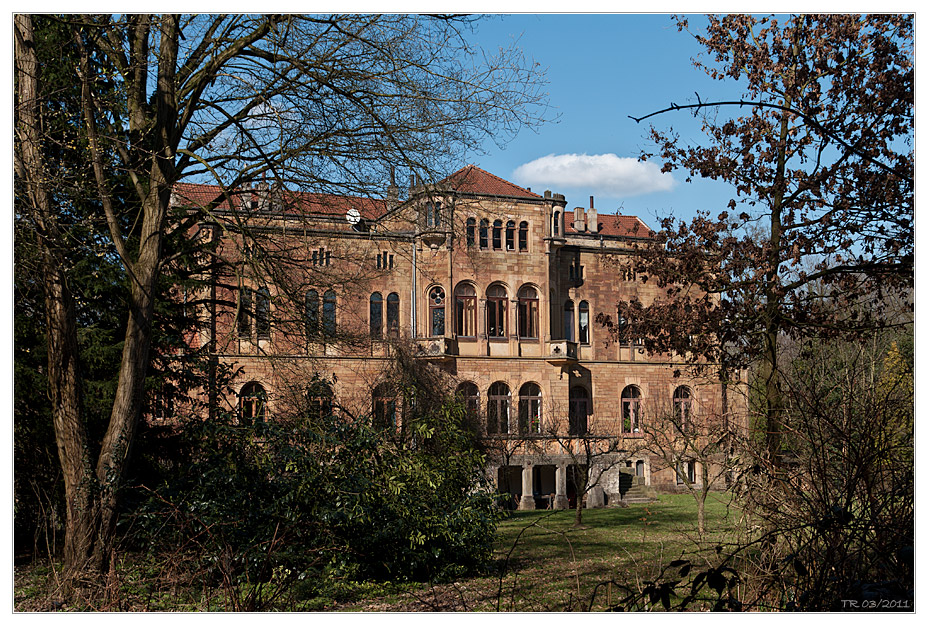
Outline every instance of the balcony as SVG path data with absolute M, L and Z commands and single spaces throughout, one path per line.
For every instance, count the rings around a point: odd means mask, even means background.
M 416 357 L 428 360 L 439 361 L 449 360 L 457 355 L 457 344 L 454 339 L 443 337 L 434 337 L 430 338 L 416 338 Z
M 550 340 L 546 342 L 546 360 L 550 363 L 556 365 L 561 365 L 578 361 L 578 343 L 564 339 L 559 340 Z

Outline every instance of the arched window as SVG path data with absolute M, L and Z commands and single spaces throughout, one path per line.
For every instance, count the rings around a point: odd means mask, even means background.
M 587 301 L 581 301 L 578 306 L 579 320 L 578 329 L 579 343 L 584 344 L 590 344 L 589 329 L 589 305 Z
M 311 289 L 307 291 L 305 298 L 305 333 L 307 338 L 311 338 L 317 336 L 320 330 L 319 325 L 319 296 L 317 290 Z
M 441 286 L 435 286 L 429 292 L 429 309 L 430 331 L 432 337 L 443 336 L 445 333 L 445 292 Z
M 465 410 L 472 416 L 479 416 L 480 409 L 479 390 L 476 384 L 472 382 L 463 382 L 457 387 L 456 394 L 459 400 L 464 406 Z
M 510 391 L 507 385 L 502 382 L 495 382 L 489 388 L 488 393 L 487 416 L 487 434 L 509 434 Z
M 476 225 L 476 219 L 472 217 L 466 219 L 466 243 L 467 247 L 471 247 L 475 245 Z
M 262 287 L 256 291 L 255 306 L 255 331 L 258 339 L 268 339 L 270 336 L 271 318 L 270 309 L 270 298 L 269 291 L 266 287 Z
M 519 398 L 519 429 L 521 434 L 541 434 L 541 422 L 542 400 L 540 387 L 534 383 L 524 383 L 520 389 Z
M 487 289 L 486 330 L 488 337 L 506 337 L 507 333 L 507 326 L 506 322 L 508 307 L 508 296 L 505 288 L 502 285 L 496 284 L 491 286 Z
M 492 236 L 493 242 L 493 250 L 500 250 L 502 247 L 502 221 L 498 219 L 494 221 L 493 226 Z
M 476 327 L 476 291 L 472 284 L 465 283 L 459 283 L 455 288 L 455 332 L 458 336 L 465 337 L 476 337 L 477 332 Z
M 585 387 L 579 386 L 575 386 L 570 389 L 569 394 L 569 402 L 568 421 L 569 435 L 574 436 L 585 436 L 588 430 L 588 416 L 590 413 L 590 400 L 589 393 Z
M 552 229 L 552 233 L 554 237 L 558 237 L 560 233 L 560 211 L 555 211 L 553 215 Z
M 485 218 L 480 220 L 479 241 L 479 246 L 482 250 L 488 248 L 488 241 L 489 221 Z
M 336 332 L 336 296 L 335 292 L 331 290 L 327 290 L 323 296 L 323 303 L 322 330 L 323 334 L 329 337 L 335 336 Z
M 522 221 L 519 226 L 518 241 L 518 248 L 520 252 L 527 251 L 528 235 L 528 221 Z
M 538 331 L 539 323 L 538 319 L 539 313 L 537 291 L 529 285 L 525 285 L 518 291 L 518 329 L 520 338 L 538 339 Z
M 370 297 L 370 316 L 370 336 L 377 339 L 382 338 L 383 332 L 383 300 L 382 295 L 378 292 L 374 292 Z
M 564 333 L 564 339 L 570 341 L 574 341 L 574 304 L 570 299 L 565 302 L 563 313 Z
M 515 251 L 515 222 L 512 220 L 508 220 L 506 226 L 506 251 Z
M 239 305 L 237 325 L 238 335 L 241 338 L 250 339 L 252 330 L 252 290 L 244 286 L 239 293 Z
M 397 403 L 395 395 L 386 383 L 382 383 L 375 388 L 372 393 L 372 423 L 374 427 L 381 428 L 392 428 L 396 426 L 397 422 Z
M 258 382 L 250 382 L 243 386 L 239 393 L 239 415 L 244 423 L 264 422 L 266 415 L 266 408 L 267 396 L 263 387 Z
M 306 396 L 308 408 L 308 415 L 311 420 L 316 420 L 330 416 L 332 412 L 332 407 L 334 394 L 331 387 L 327 381 L 314 377 L 314 379 L 308 386 L 306 390 Z
M 678 386 L 673 393 L 673 417 L 674 423 L 678 429 L 682 432 L 690 430 L 692 426 L 691 416 L 692 402 L 692 393 L 688 386 Z
M 641 434 L 641 417 L 640 413 L 641 401 L 641 393 L 638 387 L 633 385 L 629 385 L 624 388 L 621 395 L 622 419 L 622 432 L 626 434 Z
M 399 333 L 399 305 L 400 303 L 398 294 L 394 292 L 389 294 L 387 298 L 386 312 L 387 316 L 387 332 L 389 337 L 398 337 Z

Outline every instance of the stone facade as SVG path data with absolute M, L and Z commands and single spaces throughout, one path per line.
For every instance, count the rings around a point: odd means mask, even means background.
M 564 507 L 573 504 L 580 484 L 572 467 L 586 459 L 606 470 L 586 496 L 588 507 L 615 502 L 631 482 L 674 488 L 676 475 L 644 448 L 642 423 L 651 407 L 671 407 L 676 390 L 684 386 L 695 415 L 719 410 L 719 386 L 709 381 L 673 377 L 674 358 L 647 355 L 632 334 L 618 342 L 596 320 L 601 313 L 616 320 L 616 303 L 637 296 L 646 302 L 657 295 L 655 286 L 637 279 L 634 270 L 635 246 L 652 233 L 636 216 L 598 215 L 593 206 L 568 210 L 565 196 L 547 191 L 539 195 L 469 165 L 435 186 L 414 185 L 401 203 L 394 187 L 383 201 L 275 192 L 270 189 L 247 190 L 217 204 L 214 224 L 204 224 L 204 237 L 220 237 L 220 251 L 236 269 L 213 277 L 218 305 L 204 305 L 199 314 L 210 323 L 190 343 L 204 345 L 214 339 L 218 361 L 239 368 L 233 396 L 220 399 L 229 406 L 273 419 L 286 389 L 319 377 L 332 381 L 337 402 L 357 415 L 380 411 L 376 391 L 394 339 L 413 342 L 421 356 L 447 372 L 478 411 L 492 453 L 490 475 L 519 508 Z M 205 204 L 219 195 L 218 187 L 183 185 L 175 190 L 175 205 Z M 263 254 L 287 260 L 273 277 L 258 269 Z M 596 450 L 583 452 L 582 443 L 592 439 Z M 238 220 L 249 226 L 244 230 L 233 227 Z

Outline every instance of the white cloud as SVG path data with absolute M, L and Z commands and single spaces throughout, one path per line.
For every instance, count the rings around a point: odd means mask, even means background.
M 677 184 L 671 174 L 660 172 L 660 166 L 652 162 L 640 162 L 634 158 L 622 158 L 610 153 L 597 155 L 577 154 L 548 155 L 519 166 L 513 173 L 514 181 L 524 186 L 543 187 L 557 191 L 562 188 L 583 188 L 607 197 L 630 197 L 655 192 L 672 190 Z

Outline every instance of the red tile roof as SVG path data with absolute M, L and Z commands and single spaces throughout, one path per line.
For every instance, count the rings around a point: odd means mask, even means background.
M 486 195 L 536 199 L 543 197 L 490 173 L 474 165 L 468 165 L 444 179 L 441 184 L 449 184 L 457 192 L 479 195 Z
M 284 191 L 284 205 L 286 212 L 291 213 L 342 216 L 351 208 L 357 209 L 364 219 L 376 219 L 386 212 L 386 200 L 352 196 L 346 196 L 329 194 Z M 212 201 L 223 192 L 219 185 L 179 183 L 174 186 L 174 195 L 182 203 L 197 205 L 204 205 Z M 232 192 L 233 198 L 240 199 L 249 192 L 240 190 Z M 223 200 L 218 208 L 228 210 L 230 206 L 227 200 Z M 253 189 L 252 194 L 257 193 Z
M 609 236 L 617 236 L 647 238 L 653 236 L 653 231 L 639 218 L 635 216 L 610 214 L 597 214 L 597 229 L 595 233 L 591 230 L 579 231 L 573 227 L 573 213 L 568 211 L 565 217 L 567 221 L 566 232 L 572 234 L 599 234 Z

